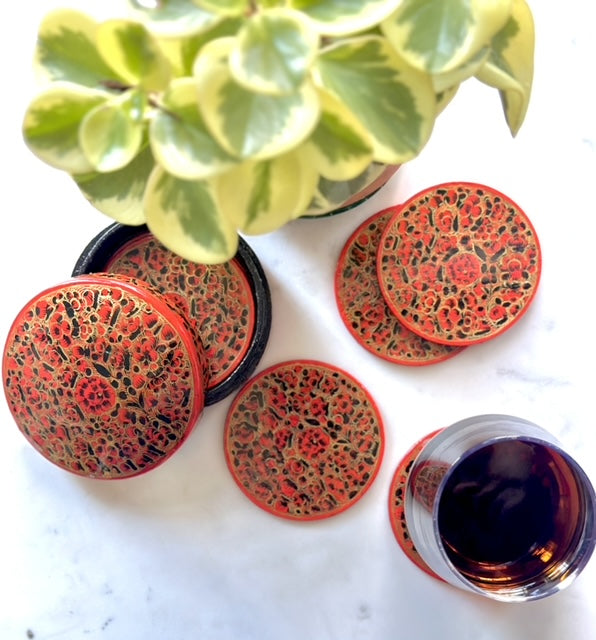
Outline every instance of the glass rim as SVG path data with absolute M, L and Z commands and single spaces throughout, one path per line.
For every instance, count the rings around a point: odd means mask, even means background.
M 501 414 L 486 414 L 464 419 L 453 424 L 437 433 L 433 440 L 440 439 L 444 431 L 460 425 L 464 426 L 477 420 L 485 418 L 512 419 L 526 423 L 544 432 L 545 436 L 551 437 L 552 441 L 535 435 L 515 434 L 503 434 L 487 438 L 470 446 L 453 461 L 437 486 L 431 515 L 433 535 L 442 559 L 450 570 L 451 574 L 470 590 L 493 599 L 511 602 L 525 602 L 546 597 L 561 590 L 581 572 L 589 561 L 596 546 L 596 516 L 593 511 L 585 507 L 596 504 L 596 492 L 587 474 L 573 457 L 562 448 L 557 438 L 542 428 L 522 418 Z M 438 516 L 442 495 L 447 483 L 461 463 L 480 450 L 498 443 L 509 441 L 520 441 L 539 445 L 555 452 L 561 457 L 571 470 L 581 498 L 585 513 L 582 522 L 577 524 L 584 529 L 573 551 L 573 556 L 567 564 L 564 578 L 558 582 L 546 580 L 535 585 L 530 578 L 527 583 L 493 590 L 484 589 L 473 581 L 465 577 L 452 561 L 446 551 L 439 528 Z

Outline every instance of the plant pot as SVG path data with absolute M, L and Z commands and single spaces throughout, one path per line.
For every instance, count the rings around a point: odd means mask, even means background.
M 343 181 L 332 181 L 322 178 L 319 182 L 319 190 L 309 209 L 302 217 L 308 218 L 325 217 L 345 212 L 361 204 L 371 197 L 388 182 L 402 165 L 385 165 L 374 163 L 365 172 L 353 180 Z

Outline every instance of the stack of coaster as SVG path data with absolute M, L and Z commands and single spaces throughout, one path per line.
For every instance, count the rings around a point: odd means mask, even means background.
M 541 273 L 541 251 L 536 233 L 526 214 L 507 196 L 485 185 L 455 181 L 435 186 L 418 193 L 401 205 L 377 213 L 362 224 L 350 237 L 341 254 L 336 271 L 335 286 L 337 304 L 345 325 L 360 344 L 376 355 L 399 364 L 420 365 L 440 362 L 457 354 L 466 347 L 486 341 L 501 334 L 521 318 L 535 294 Z
M 184 443 L 200 417 L 205 405 L 216 403 L 244 383 L 253 372 L 265 348 L 271 323 L 271 303 L 267 280 L 256 256 L 241 237 L 238 252 L 228 263 L 213 265 L 195 264 L 175 255 L 156 240 L 147 228 L 113 224 L 92 239 L 81 255 L 70 279 L 39 293 L 23 307 L 10 329 L 2 359 L 4 391 L 16 424 L 26 438 L 44 457 L 61 468 L 89 478 L 116 479 L 132 477 L 151 470 L 169 458 Z

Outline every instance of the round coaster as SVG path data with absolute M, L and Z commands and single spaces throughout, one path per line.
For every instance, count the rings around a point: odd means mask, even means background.
M 408 328 L 431 341 L 459 346 L 475 344 L 497 336 L 514 324 L 524 313 L 534 296 L 540 278 L 541 254 L 537 236 L 528 218 L 512 200 L 492 188 L 473 183 L 448 183 L 425 190 L 407 201 L 391 219 L 382 235 L 377 261 L 378 277 L 382 292 L 390 308 Z
M 226 460 L 231 473 L 241 490 L 258 506 L 275 515 L 291 519 L 314 520 L 336 515 L 353 505 L 370 487 L 379 469 L 384 447 L 383 427 L 379 412 L 369 393 L 349 374 L 328 364 L 306 360 L 285 362 L 271 367 L 253 378 L 236 396 L 227 416 L 224 436 Z
M 146 226 L 134 227 L 116 224 L 109 227 L 96 237 L 84 251 L 72 274 L 106 271 L 142 279 L 158 289 L 167 299 L 189 322 L 197 343 L 204 349 L 208 366 L 206 404 L 210 405 L 222 399 L 246 381 L 255 369 L 263 353 L 268 339 L 271 321 L 270 293 L 264 273 L 257 258 L 244 240 L 239 238 L 239 249 L 234 259 L 222 264 L 207 265 L 191 262 L 175 254 L 163 246 L 148 230 Z
M 357 341 L 370 352 L 386 360 L 403 365 L 423 365 L 441 362 L 459 353 L 463 349 L 428 341 L 406 328 L 396 317 L 388 306 L 381 292 L 377 277 L 377 250 L 382 233 L 391 217 L 398 212 L 399 207 L 391 207 L 372 216 L 356 229 L 345 245 L 339 259 L 335 276 L 335 295 L 340 315 L 346 327 Z
M 40 293 L 21 310 L 9 332 L 3 358 L 3 377 L 5 394 L 16 423 L 29 442 L 47 459 L 62 468 L 82 476 L 107 479 L 126 478 L 148 471 L 165 461 L 189 435 L 204 406 L 203 367 L 192 336 L 183 318 L 152 290 L 133 280 L 98 275 L 78 277 Z
M 414 462 L 419 454 L 426 445 L 440 430 L 436 430 L 423 438 L 412 447 L 401 460 L 394 474 L 391 484 L 389 495 L 389 514 L 391 526 L 398 543 L 405 554 L 416 566 L 437 579 L 443 580 L 429 568 L 417 551 L 409 535 L 405 518 L 405 499 L 406 487 Z

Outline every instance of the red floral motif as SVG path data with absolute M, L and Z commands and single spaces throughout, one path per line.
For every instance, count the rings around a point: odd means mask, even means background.
M 407 365 L 420 365 L 440 362 L 458 353 L 460 349 L 429 342 L 407 329 L 390 310 L 383 297 L 377 279 L 377 251 L 383 230 L 398 208 L 390 208 L 375 214 L 356 229 L 344 247 L 336 269 L 335 290 L 337 305 L 344 324 L 359 343 L 372 353 L 392 362 Z M 421 274 L 427 289 L 436 285 L 438 274 L 438 266 L 425 265 Z M 414 250 L 414 243 L 407 238 L 400 242 L 396 253 L 406 259 Z M 430 209 L 419 217 L 430 225 Z M 427 301 L 431 307 L 435 304 L 435 300 L 428 296 Z M 404 291 L 405 295 L 411 299 L 412 291 Z M 404 306 L 408 306 L 408 299 L 403 299 Z M 356 260 L 354 251 L 359 252 Z M 366 260 L 361 259 L 362 254 L 366 256 Z
M 528 307 L 534 296 L 540 279 L 541 259 L 539 243 L 530 221 L 514 202 L 502 194 L 486 186 L 467 183 L 452 183 L 431 188 L 417 195 L 402 205 L 390 220 L 381 235 L 377 260 L 377 273 L 381 291 L 391 313 L 410 330 L 431 342 L 462 347 L 486 340 L 499 334 L 515 323 Z M 413 238 L 429 235 L 433 236 L 430 242 L 412 242 Z M 433 291 L 443 301 L 438 304 L 428 292 Z M 408 246 L 408 252 L 400 250 L 401 246 Z M 513 292 L 516 300 L 509 298 Z
M 436 225 L 438 229 L 442 232 L 446 233 L 450 233 L 454 231 L 454 222 L 456 221 L 457 217 L 452 207 L 447 208 L 442 208 L 438 210 L 435 215 Z
M 226 455 L 229 469 L 240 487 L 256 504 L 275 514 L 290 518 L 316 519 L 341 512 L 362 496 L 374 479 L 379 467 L 383 449 L 383 433 L 380 417 L 371 398 L 357 382 L 345 373 L 323 363 L 294 361 L 270 368 L 254 378 L 237 395 L 228 413 L 225 431 Z M 280 390 L 286 397 L 286 410 L 283 415 L 279 410 Z M 257 394 L 263 399 L 256 408 L 251 399 Z M 276 406 L 267 400 L 276 397 Z M 290 387 L 287 380 L 297 383 Z M 262 491 L 265 482 L 268 490 Z
M 129 477 L 153 468 L 176 450 L 196 421 L 203 404 L 203 390 L 196 350 L 172 326 L 168 317 L 155 311 L 150 302 L 132 289 L 122 288 L 105 275 L 75 279 L 63 286 L 44 292 L 19 314 L 7 339 L 3 368 L 6 396 L 18 426 L 30 442 L 48 459 L 63 468 L 81 475 L 105 478 Z M 151 334 L 141 329 L 151 326 Z
M 477 256 L 470 253 L 462 253 L 456 255 L 450 259 L 446 266 L 446 271 L 449 277 L 450 281 L 460 286 L 465 286 L 475 283 L 481 276 L 481 267 L 480 262 Z
M 120 250 L 107 265 L 107 270 L 145 280 L 165 294 L 166 298 L 187 318 L 197 341 L 205 351 L 209 368 L 208 389 L 213 388 L 228 378 L 241 363 L 251 344 L 255 323 L 254 302 L 251 287 L 238 261 L 234 259 L 225 264 L 205 265 L 188 261 L 172 253 L 147 233 L 131 241 Z
M 503 262 L 503 270 L 511 281 L 515 281 L 524 280 L 527 276 L 528 269 L 530 261 L 525 254 L 518 254 L 508 255 Z
M 325 453 L 330 442 L 330 438 L 324 430 L 320 428 L 309 428 L 300 435 L 298 443 L 298 451 L 307 459 L 313 459 Z
M 85 378 L 81 379 L 77 385 L 75 391 L 75 396 L 83 412 L 87 412 L 91 414 L 100 414 L 108 411 L 113 408 L 116 402 L 116 397 L 113 389 L 104 379 L 97 377 Z

